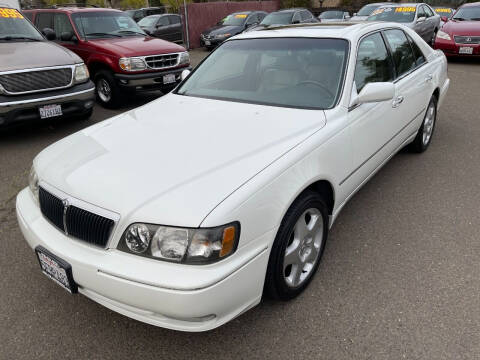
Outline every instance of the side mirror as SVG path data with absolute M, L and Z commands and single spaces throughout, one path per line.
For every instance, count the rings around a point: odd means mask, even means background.
M 190 70 L 183 70 L 181 73 L 181 79 L 182 81 L 186 79 L 191 72 Z
M 385 101 L 393 99 L 395 92 L 395 85 L 390 82 L 375 82 L 373 83 L 367 83 L 353 101 L 351 105 L 355 105 L 359 104 Z
M 148 35 L 151 35 L 152 34 L 150 30 L 146 28 L 141 29 Z
M 46 40 L 52 41 L 56 39 L 56 34 L 52 29 L 48 28 L 44 28 L 42 31 L 43 35 L 48 39 Z
M 76 41 L 77 39 L 73 32 L 71 31 L 65 31 L 67 32 L 62 32 L 60 36 L 60 40 L 63 41 Z
M 418 18 L 416 22 L 419 23 L 424 22 L 426 19 L 426 17 L 422 16 Z
M 441 16 L 441 19 L 443 22 L 447 22 L 448 21 L 448 17 L 446 16 Z

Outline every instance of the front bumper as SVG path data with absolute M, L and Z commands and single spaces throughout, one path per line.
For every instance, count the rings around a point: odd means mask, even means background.
M 145 90 L 166 89 L 170 90 L 180 83 L 181 79 L 181 73 L 185 70 L 191 70 L 190 66 L 178 68 L 155 72 L 142 73 L 134 74 L 127 74 L 115 73 L 114 75 L 116 79 L 119 86 L 132 89 L 139 90 Z M 175 82 L 164 84 L 164 75 L 175 74 Z
M 216 38 L 209 38 L 207 39 L 203 37 L 200 37 L 200 40 L 201 46 L 208 48 L 213 48 L 217 46 L 226 40 L 227 38 L 218 39 Z
M 443 51 L 446 56 L 465 57 L 471 57 L 480 56 L 480 44 L 460 44 L 456 43 L 452 40 L 446 40 L 437 38 L 434 45 L 434 48 Z M 468 47 L 473 48 L 472 54 L 460 54 L 460 47 Z
M 260 302 L 263 289 L 264 277 L 268 261 L 268 250 L 263 244 L 247 252 L 243 251 L 240 258 L 236 255 L 218 263 L 201 266 L 174 264 L 135 256 L 113 249 L 100 249 L 68 237 L 58 230 L 43 217 L 28 188 L 18 193 L 16 206 L 18 221 L 22 232 L 30 246 L 34 248 L 40 245 L 67 262 L 72 266 L 73 277 L 78 286 L 80 293 L 112 310 L 137 320 L 154 325 L 182 331 L 203 331 L 213 329 L 232 319 Z M 175 279 L 175 288 L 161 286 L 162 276 L 173 275 Z M 274 236 L 273 231 L 265 234 L 258 241 L 250 243 L 265 244 Z
M 91 110 L 94 105 L 94 87 L 92 81 L 87 82 L 65 89 L 40 93 L 35 93 L 26 95 L 8 96 L 0 95 L 0 127 L 23 121 L 36 120 L 40 120 L 39 107 L 50 104 L 58 104 L 62 106 L 63 117 L 70 116 L 81 115 L 86 113 Z

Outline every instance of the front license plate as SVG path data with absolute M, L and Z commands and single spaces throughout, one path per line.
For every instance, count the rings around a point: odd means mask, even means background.
M 52 105 L 46 105 L 39 108 L 39 111 L 41 119 L 43 119 L 62 115 L 61 105 L 50 104 Z
M 175 81 L 175 74 L 168 74 L 163 76 L 163 83 L 166 84 L 174 83 Z
M 206 40 L 205 43 L 206 46 L 210 46 L 211 44 L 212 43 L 208 40 Z
M 38 246 L 35 250 L 42 272 L 48 277 L 54 281 L 65 289 L 72 294 L 77 293 L 78 289 L 77 285 L 73 278 L 71 265 L 54 255 L 43 247 Z
M 473 47 L 460 47 L 459 50 L 459 54 L 472 54 L 473 52 Z

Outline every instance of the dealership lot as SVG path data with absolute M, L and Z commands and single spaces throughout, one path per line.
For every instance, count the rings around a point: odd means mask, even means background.
M 148 326 L 117 314 L 81 296 L 72 297 L 41 274 L 33 253 L 23 239 L 16 222 L 14 210 L 16 193 L 27 184 L 28 171 L 35 154 L 51 143 L 86 126 L 153 99 L 155 95 L 144 95 L 117 111 L 105 110 L 97 106 L 89 122 L 51 122 L 36 126 L 26 126 L 0 134 L 0 270 L 2 274 L 0 300 L 0 336 L 4 358 L 52 358 L 58 356 L 77 358 L 119 358 L 128 357 L 161 358 L 304 358 L 315 357 L 331 359 L 406 358 L 478 358 L 480 351 L 478 336 L 480 330 L 478 260 L 480 254 L 478 216 L 479 188 L 480 132 L 478 95 L 480 91 L 479 61 L 450 61 L 451 88 L 441 111 L 432 147 L 420 157 L 401 152 L 390 162 L 350 201 L 333 228 L 318 274 L 306 292 L 291 303 L 275 303 L 268 301 L 219 329 L 201 334 L 186 334 Z M 192 54 L 193 64 L 197 63 L 206 53 L 200 50 Z

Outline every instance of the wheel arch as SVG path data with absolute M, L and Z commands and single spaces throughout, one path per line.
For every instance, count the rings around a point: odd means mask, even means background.
M 331 182 L 324 179 L 314 181 L 314 182 L 309 185 L 298 194 L 294 201 L 304 193 L 308 191 L 312 191 L 318 193 L 324 200 L 328 210 L 329 215 L 332 215 L 335 203 L 335 191 L 333 186 Z
M 88 68 L 90 73 L 90 77 L 93 79 L 98 71 L 103 70 L 113 71 L 111 67 L 105 63 L 100 61 L 94 60 L 90 62 L 89 61 Z
M 440 90 L 438 86 L 434 91 L 432 95 L 433 96 L 435 96 L 438 102 L 440 94 Z

